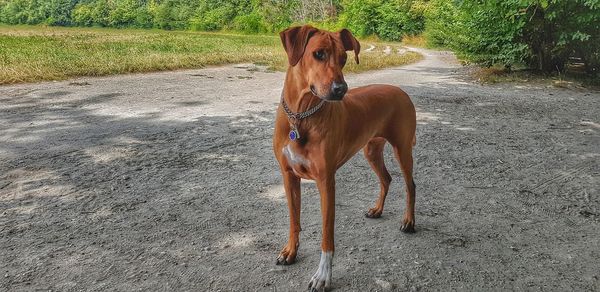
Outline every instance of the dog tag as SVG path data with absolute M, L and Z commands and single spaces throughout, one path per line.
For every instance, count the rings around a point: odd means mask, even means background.
M 294 141 L 300 138 L 300 136 L 297 130 L 298 129 L 293 128 L 289 133 L 289 136 L 290 140 Z

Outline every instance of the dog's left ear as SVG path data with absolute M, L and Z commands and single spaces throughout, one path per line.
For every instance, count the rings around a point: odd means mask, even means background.
M 353 50 L 355 55 L 355 60 L 358 65 L 359 63 L 359 57 L 358 57 L 360 50 L 360 44 L 356 38 L 354 37 L 350 31 L 346 29 L 341 29 L 338 33 L 346 51 Z
M 294 66 L 298 63 L 304 53 L 304 51 L 309 39 L 314 33 L 319 30 L 309 25 L 305 25 L 301 26 L 292 27 L 280 32 L 280 37 L 284 48 L 288 56 L 289 65 Z

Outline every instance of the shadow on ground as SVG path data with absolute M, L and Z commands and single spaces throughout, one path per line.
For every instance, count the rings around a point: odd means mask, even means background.
M 276 290 L 303 290 L 319 259 L 320 219 L 318 194 L 313 184 L 304 182 L 301 246 L 297 265 L 276 268 L 274 259 L 287 238 L 287 210 L 277 167 L 270 148 L 274 111 L 252 111 L 242 115 L 199 115 L 190 121 L 170 119 L 168 110 L 142 113 L 120 108 L 111 113 L 111 104 L 130 97 L 120 92 L 106 93 L 78 99 L 66 98 L 68 91 L 35 92 L 25 91 L 1 99 L 0 120 L 0 288 L 7 290 Z M 575 290 L 598 289 L 599 234 L 598 162 L 597 95 L 561 90 L 520 90 L 509 88 L 432 82 L 403 88 L 412 96 L 418 109 L 418 140 L 415 152 L 417 193 L 417 234 L 407 235 L 399 233 L 404 194 L 398 166 L 386 148 L 386 162 L 395 178 L 383 218 L 369 221 L 362 214 L 374 202 L 378 188 L 377 180 L 360 153 L 337 173 L 336 255 L 333 287 L 341 291 L 387 289 L 397 290 L 475 289 Z M 209 101 L 179 101 L 175 97 L 174 106 L 203 108 Z

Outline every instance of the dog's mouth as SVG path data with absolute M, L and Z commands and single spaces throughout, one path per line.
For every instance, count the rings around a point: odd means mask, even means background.
M 310 85 L 310 90 L 312 94 L 322 99 L 323 98 L 316 93 L 314 85 Z
M 332 98 L 331 94 L 330 96 L 323 97 L 318 94 L 317 93 L 315 87 L 312 85 L 310 85 L 310 91 L 313 95 L 318 97 L 319 98 L 328 102 L 334 102 L 339 101 L 343 98 Z

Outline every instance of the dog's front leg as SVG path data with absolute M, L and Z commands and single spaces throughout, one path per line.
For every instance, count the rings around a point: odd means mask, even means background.
M 282 173 L 284 182 L 284 187 L 287 199 L 290 223 L 289 232 L 289 237 L 287 245 L 283 248 L 278 257 L 276 264 L 279 265 L 286 265 L 293 264 L 295 261 L 299 244 L 299 233 L 301 230 L 300 222 L 301 200 L 300 178 L 295 175 L 291 169 L 282 169 Z
M 317 180 L 317 184 L 320 194 L 321 202 L 322 224 L 322 249 L 320 261 L 318 269 L 309 282 L 309 288 L 312 291 L 323 291 L 330 288 L 332 273 L 332 263 L 334 252 L 334 234 L 335 212 L 335 173 L 333 172 L 324 179 Z

